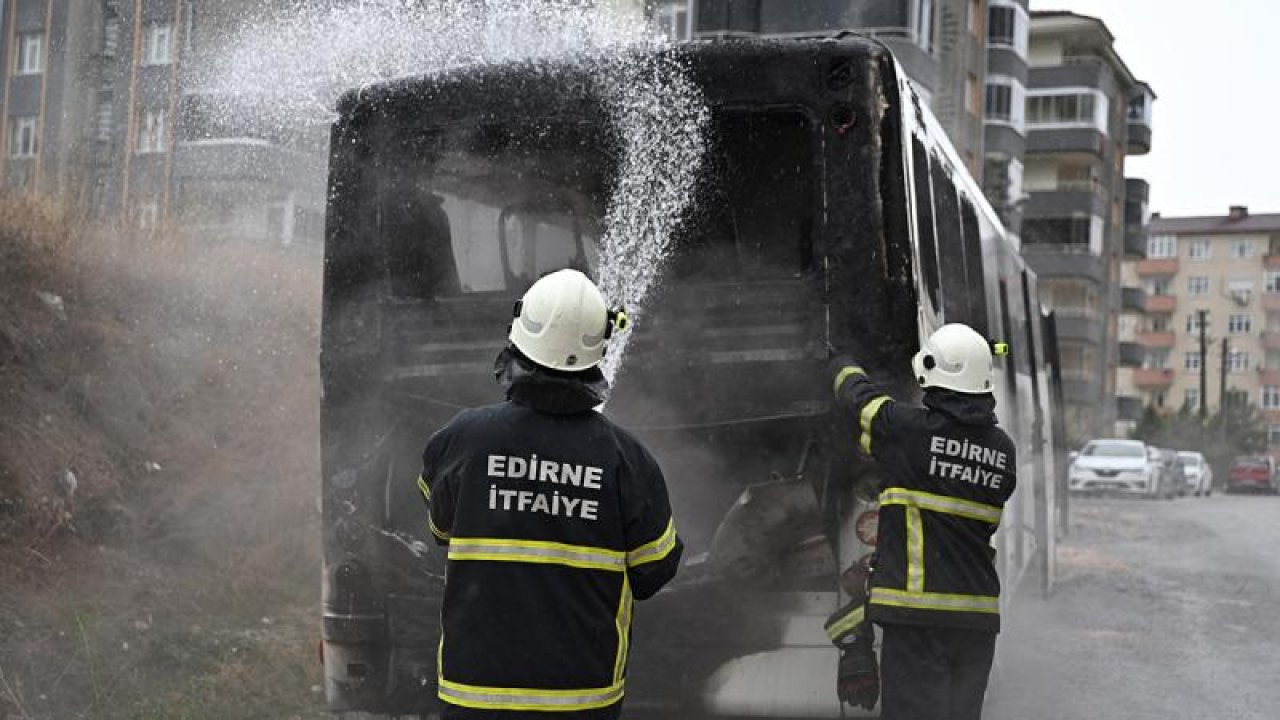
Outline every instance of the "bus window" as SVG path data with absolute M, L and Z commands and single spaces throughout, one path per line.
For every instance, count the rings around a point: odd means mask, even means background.
M 913 137 L 912 142 L 915 197 L 919 251 L 921 262 L 920 271 L 925 283 L 932 309 L 936 312 L 941 310 L 938 297 L 939 287 L 939 275 L 932 193 L 930 187 L 930 166 L 928 154 L 918 137 Z
M 726 111 L 719 115 L 711 133 L 706 168 L 689 211 L 673 239 L 673 275 L 701 279 L 792 277 L 812 268 L 815 158 L 814 132 L 808 116 L 797 112 L 756 112 Z
M 388 290 L 392 296 L 417 299 L 480 292 L 521 293 L 543 274 L 569 266 L 594 276 L 599 254 L 599 236 L 615 157 L 604 138 L 590 132 L 586 125 L 572 122 L 458 126 L 427 129 L 389 128 L 391 148 L 381 151 L 394 159 L 378 173 L 378 227 L 386 258 Z
M 987 316 L 985 277 L 983 269 L 983 250 L 981 236 L 981 227 L 972 201 L 966 196 L 961 196 L 961 213 L 964 241 L 962 259 L 967 288 L 968 309 L 966 315 L 968 324 L 984 336 L 989 336 L 989 324 Z
M 939 264 L 949 270 L 942 278 L 943 316 L 945 322 L 970 322 L 967 296 L 971 290 L 967 285 L 964 270 L 965 264 L 962 228 L 956 187 L 940 158 L 934 157 L 932 167 Z
M 457 292 L 458 275 L 454 266 L 449 218 L 442 206 L 444 200 L 442 196 L 420 189 L 412 183 L 401 180 L 392 182 L 382 191 L 378 211 L 378 223 L 386 251 L 389 289 L 393 296 L 409 298 L 423 298 L 438 292 Z
M 599 256 L 598 239 L 594 234 L 584 234 L 583 222 L 574 215 L 552 211 L 542 211 L 536 208 L 509 208 L 503 211 L 500 228 L 502 261 L 507 284 L 514 287 L 531 284 L 544 274 L 563 268 L 572 268 L 594 277 Z

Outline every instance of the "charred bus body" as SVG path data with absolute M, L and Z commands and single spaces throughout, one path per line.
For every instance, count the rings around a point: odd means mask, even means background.
M 887 50 L 871 40 L 847 36 L 829 39 L 711 43 L 674 48 L 711 110 L 705 162 L 663 275 L 630 344 L 608 412 L 643 438 L 663 463 L 687 556 L 678 579 L 638 612 L 628 688 L 628 708 L 689 709 L 739 715 L 840 716 L 832 685 L 835 655 L 821 631 L 822 619 L 842 602 L 842 580 L 855 583 L 874 542 L 875 468 L 854 455 L 852 441 L 830 409 L 827 349 L 855 344 L 901 398 L 917 392 L 908 367 L 921 339 L 944 322 L 965 322 L 1013 347 L 997 368 L 998 413 L 1019 446 L 1019 490 L 1007 510 L 997 550 L 1006 589 L 1038 558 L 1052 570 L 1056 372 L 1052 319 L 1041 312 L 1033 276 Z M 595 273 L 605 211 L 620 159 L 616 139 L 582 66 L 567 62 L 494 66 L 367 87 L 345 98 L 332 138 L 322 346 L 323 600 L 326 691 L 331 709 L 421 715 L 435 708 L 435 656 L 445 555 L 427 543 L 425 512 L 414 484 L 424 440 L 462 407 L 495 402 L 491 361 L 503 344 L 513 302 L 544 272 L 568 266 Z

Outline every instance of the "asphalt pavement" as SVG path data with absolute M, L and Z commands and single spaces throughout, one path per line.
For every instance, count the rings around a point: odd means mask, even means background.
M 1280 497 L 1218 496 L 1167 501 L 1073 498 L 1071 533 L 1059 547 L 1058 584 L 1047 601 L 1025 587 L 1006 619 L 999 643 L 1000 658 L 983 720 L 1273 720 L 1280 717 Z

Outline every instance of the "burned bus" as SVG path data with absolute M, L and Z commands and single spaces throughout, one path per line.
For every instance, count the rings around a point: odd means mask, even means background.
M 700 43 L 652 51 L 673 54 L 698 88 L 709 112 L 704 161 L 674 235 L 661 279 L 636 326 L 606 412 L 640 436 L 662 463 L 687 553 L 677 579 L 637 610 L 626 697 L 629 714 L 840 717 L 834 686 L 836 655 L 821 626 L 862 573 L 875 541 L 876 466 L 857 456 L 850 433 L 833 411 L 826 365 L 830 347 L 857 346 L 871 370 L 901 398 L 919 397 L 909 365 L 922 339 L 945 322 L 964 322 L 1011 345 L 1011 354 L 997 361 L 997 413 L 1019 446 L 1019 484 L 996 542 L 1006 594 L 1037 561 L 1051 578 L 1055 496 L 1056 356 L 1052 319 L 1039 305 L 1035 278 L 887 48 L 871 39 L 842 37 Z M 568 60 L 484 66 L 364 87 L 345 96 L 332 135 L 322 340 L 323 652 L 328 703 L 332 710 L 426 716 L 435 712 L 437 626 L 446 555 L 431 543 L 415 480 L 425 439 L 462 408 L 500 401 L 492 361 L 505 342 L 513 304 L 539 275 L 566 266 L 597 273 L 607 209 L 621 161 L 615 132 L 580 63 Z

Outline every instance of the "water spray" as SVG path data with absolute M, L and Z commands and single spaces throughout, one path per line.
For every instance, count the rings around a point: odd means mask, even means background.
M 464 70 L 473 66 L 545 60 L 579 62 L 587 69 L 596 93 L 610 117 L 622 160 L 605 215 L 597 282 L 612 305 L 625 305 L 632 321 L 642 318 L 651 293 L 660 279 L 673 234 L 691 198 L 705 150 L 704 133 L 710 114 L 676 53 L 653 26 L 637 15 L 589 7 L 571 0 L 371 0 L 355 3 L 330 1 L 298 3 L 282 16 L 243 31 L 223 45 L 196 84 L 212 97 L 227 97 L 226 112 L 249 112 L 285 132 L 332 122 L 337 97 L 352 88 L 400 77 Z M 601 368 L 611 381 L 621 366 L 630 334 L 621 334 Z

